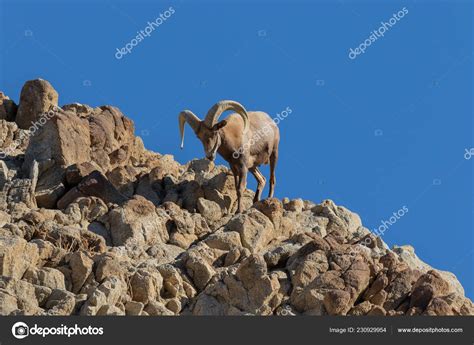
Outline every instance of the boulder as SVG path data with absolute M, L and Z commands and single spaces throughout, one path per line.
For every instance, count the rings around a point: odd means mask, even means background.
M 39 162 L 52 162 L 48 165 L 45 164 L 44 171 L 48 170 L 52 168 L 62 168 L 64 175 L 66 167 L 71 165 L 91 161 L 90 146 L 90 135 L 89 126 L 87 121 L 79 118 L 73 113 L 59 110 L 42 126 L 41 126 L 31 138 L 25 156 L 24 168 L 28 168 L 35 160 Z
M 75 294 L 79 292 L 89 276 L 92 272 L 92 268 L 94 263 L 93 261 L 86 253 L 77 251 L 73 253 L 70 258 L 69 263 L 71 268 L 72 290 Z
M 70 226 L 61 226 L 56 223 L 58 222 L 50 221 L 46 221 L 39 226 L 39 230 L 35 234 L 35 239 L 39 239 L 51 242 L 55 247 L 65 249 L 72 252 L 79 250 L 83 250 L 89 252 L 96 252 L 101 253 L 106 250 L 105 239 L 101 236 L 94 233 L 93 232 L 76 227 Z
M 65 173 L 68 166 L 79 163 L 87 162 L 91 160 L 90 149 L 90 138 L 88 122 L 79 118 L 73 113 L 60 110 L 53 115 L 44 125 L 39 128 L 31 139 L 25 154 L 25 160 L 22 167 L 25 171 L 30 170 L 35 161 L 39 163 L 39 175 L 36 190 L 37 197 L 40 207 L 54 208 L 58 199 L 65 191 Z
M 278 298 L 278 292 L 280 288 L 280 284 L 276 275 L 269 275 L 263 257 L 256 255 L 251 255 L 241 263 L 237 270 L 228 270 L 223 272 L 217 281 L 210 283 L 203 292 L 198 295 L 196 303 L 193 309 L 193 315 L 242 315 L 248 314 L 271 315 L 281 301 Z
M 168 217 L 163 213 L 158 212 L 153 203 L 141 197 L 136 197 L 128 201 L 122 206 L 111 210 L 105 217 L 105 221 L 107 226 L 110 231 L 113 243 L 116 246 L 125 245 L 129 243 L 133 243 L 139 245 L 153 245 L 159 243 L 165 243 L 169 240 L 169 235 L 167 231 L 166 224 Z
M 344 315 L 348 312 L 351 307 L 351 295 L 347 291 L 341 290 L 329 290 L 325 295 L 323 300 L 324 306 L 329 315 Z
M 54 289 L 47 300 L 45 304 L 45 308 L 47 309 L 47 315 L 62 316 L 66 316 L 72 314 L 75 308 L 76 300 L 74 294 L 68 291 L 61 289 Z
M 259 201 L 252 206 L 258 210 L 270 219 L 274 226 L 275 230 L 279 231 L 283 214 L 283 206 L 280 200 L 273 198 L 270 198 Z
M 96 315 L 101 308 L 106 305 L 114 305 L 121 301 L 127 290 L 127 286 L 123 281 L 116 277 L 109 277 L 96 288 L 92 292 L 82 306 L 80 310 L 80 315 Z
M 24 239 L 20 237 L 6 236 L 0 235 L 0 275 L 3 276 L 21 279 L 28 268 L 35 267 L 38 260 L 38 248 L 33 244 L 29 243 Z
M 16 122 L 20 128 L 27 129 L 43 115 L 49 111 L 52 107 L 57 107 L 58 103 L 58 94 L 48 81 L 41 79 L 26 81 L 21 91 L 20 98 L 20 102 L 16 116 Z
M 409 295 L 412 289 L 413 284 L 415 283 L 418 278 L 419 274 L 417 272 L 410 269 L 406 269 L 399 272 L 395 273 L 393 279 L 389 283 L 386 289 L 387 293 L 388 293 L 386 301 L 383 306 L 386 311 L 397 309 L 402 303 Z
M 17 298 L 9 292 L 0 290 L 0 315 L 4 316 L 9 315 L 14 311 L 19 309 L 18 308 Z
M 76 163 L 71 165 L 66 168 L 66 181 L 69 186 L 75 186 L 79 184 L 83 179 L 96 170 L 101 170 L 98 166 L 92 162 L 86 161 L 88 162 Z
M 412 288 L 410 302 L 410 307 L 415 307 L 419 308 L 423 310 L 427 307 L 431 300 L 437 297 L 445 296 L 452 292 L 453 292 L 448 282 L 444 280 L 440 273 L 434 270 L 432 270 L 427 273 L 421 276 L 415 283 Z
M 420 271 L 426 273 L 434 269 L 429 265 L 418 258 L 413 247 L 408 245 L 403 246 L 394 246 L 393 252 L 397 254 L 400 261 L 408 265 L 411 269 Z M 452 289 L 455 290 L 458 295 L 464 296 L 464 289 L 461 284 L 453 273 L 439 270 L 435 270 L 442 276 L 443 279 L 447 281 Z
M 147 254 L 155 260 L 156 260 L 157 265 L 166 264 L 175 261 L 184 251 L 183 249 L 175 245 L 169 244 L 160 243 L 152 246 L 147 250 Z
M 202 198 L 198 198 L 197 201 L 197 208 L 201 214 L 204 218 L 211 222 L 219 220 L 222 216 L 222 214 L 220 206 L 216 202 Z
M 54 268 L 46 267 L 41 268 L 30 268 L 24 273 L 23 280 L 27 281 L 33 284 L 47 287 L 51 289 L 59 289 L 63 290 L 66 289 L 65 283 L 65 279 L 64 274 L 60 271 Z
M 218 230 L 207 237 L 204 241 L 210 248 L 214 248 L 222 250 L 230 250 L 234 248 L 238 248 L 242 247 L 241 237 L 239 233 L 235 231 L 228 231 Z
M 102 173 L 97 170 L 95 170 L 87 176 L 75 187 L 70 190 L 58 201 L 57 206 L 59 209 L 63 209 L 79 198 L 86 197 L 96 197 L 102 199 L 105 203 L 122 204 L 128 199 L 119 192 L 116 189 L 107 179 Z
M 132 277 L 130 281 L 132 296 L 133 301 L 141 302 L 146 305 L 151 301 L 156 300 L 160 295 L 160 291 L 162 287 L 163 283 L 163 279 L 159 273 L 153 270 L 139 269 Z
M 137 316 L 141 314 L 144 308 L 144 304 L 140 302 L 132 301 L 128 301 L 125 305 L 125 309 L 126 315 L 131 316 Z
M 17 111 L 17 106 L 14 101 L 10 100 L 11 99 L 2 92 L 0 92 L 0 120 L 13 121 L 15 121 L 15 119 Z
M 105 254 L 102 258 L 98 260 L 96 269 L 95 274 L 95 279 L 100 283 L 109 277 L 115 277 L 122 278 L 125 276 L 126 270 L 122 265 L 119 257 L 115 255 L 109 254 Z
M 184 259 L 183 257 L 184 264 L 188 274 L 192 280 L 199 291 L 203 290 L 209 282 L 216 272 L 213 266 L 213 262 L 215 261 L 217 257 L 216 252 L 205 245 L 200 245 L 192 248 L 194 249 L 186 252 Z
M 288 243 L 284 243 L 269 251 L 264 254 L 265 261 L 270 268 L 272 268 L 276 266 L 285 265 L 288 259 L 292 256 L 298 251 L 301 246 L 290 242 Z
M 166 307 L 166 306 L 161 303 L 157 301 L 151 301 L 151 302 L 147 304 L 144 310 L 148 315 L 155 316 L 171 316 L 175 314 L 167 308 Z
M 28 282 L 11 277 L 4 276 L 0 276 L 0 295 L 4 295 L 0 299 L 5 304 L 1 307 L 4 308 L 1 315 L 13 314 L 28 315 L 37 315 L 40 311 L 39 303 L 36 294 L 36 290 L 34 285 Z M 12 309 L 15 307 L 15 300 L 16 302 L 16 309 Z
M 341 276 L 341 272 L 332 270 L 330 270 L 316 276 L 309 284 L 295 287 L 292 292 L 290 298 L 291 304 L 295 307 L 298 312 L 303 312 L 310 315 L 326 315 L 327 313 L 324 302 L 325 296 L 329 291 L 336 290 L 345 290 L 345 283 Z M 325 304 L 329 304 L 327 300 Z
M 223 212 L 229 212 L 235 204 L 237 197 L 235 190 L 234 183 L 234 178 L 232 174 L 226 172 L 222 172 L 208 180 L 206 182 L 203 186 L 204 194 L 205 199 L 213 201 L 218 204 L 221 208 Z
M 110 106 L 103 106 L 93 110 L 95 111 L 89 118 L 90 135 L 91 145 L 91 156 L 92 160 L 106 171 L 110 171 L 119 166 L 126 166 L 133 152 L 134 144 L 134 126 L 132 121 L 124 116 L 117 108 Z
M 262 213 L 256 209 L 252 208 L 245 212 L 246 213 L 239 214 L 233 217 L 226 226 L 226 231 L 235 231 L 240 234 L 242 245 L 254 253 L 258 253 L 264 249 L 274 237 L 274 227 L 271 221 Z

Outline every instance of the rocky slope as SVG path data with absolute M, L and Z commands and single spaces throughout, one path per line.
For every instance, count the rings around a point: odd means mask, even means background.
M 207 160 L 195 160 L 181 166 L 170 156 L 147 151 L 139 137 L 134 136 L 133 123 L 116 108 L 109 106 L 94 108 L 79 103 L 57 107 L 58 94 L 46 80 L 34 80 L 26 83 L 21 92 L 19 107 L 0 92 L 0 297 L 0 314 L 7 315 L 354 315 L 473 315 L 474 306 L 453 274 L 436 270 L 419 260 L 410 246 L 389 249 L 380 238 L 374 237 L 362 224 L 359 216 L 329 200 L 317 204 L 309 201 L 268 198 L 252 206 L 253 191 L 246 191 L 246 212 L 235 215 L 236 197 L 232 175 L 225 166 L 215 166 Z

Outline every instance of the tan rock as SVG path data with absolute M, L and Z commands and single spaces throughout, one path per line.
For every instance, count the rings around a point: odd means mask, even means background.
M 304 287 L 295 287 L 292 292 L 290 298 L 292 305 L 300 312 L 304 312 L 313 315 L 325 315 L 326 311 L 324 305 L 324 297 L 327 292 L 331 290 L 345 290 L 345 283 L 341 276 L 341 272 L 330 270 L 332 271 L 327 271 L 317 276 L 311 283 Z
M 38 248 L 33 244 L 28 243 L 27 241 L 20 237 L 9 237 L 0 235 L 0 275 L 20 279 L 29 267 L 34 267 L 38 260 Z
M 365 301 L 361 303 L 354 306 L 348 313 L 348 315 L 359 316 L 367 315 L 373 307 L 373 306 L 369 301 Z
M 226 226 L 226 231 L 235 231 L 240 233 L 242 245 L 253 253 L 257 253 L 265 248 L 273 238 L 274 234 L 274 227 L 270 220 L 262 213 L 256 209 L 252 208 L 245 213 L 234 216 Z
M 111 233 L 113 244 L 116 246 L 124 245 L 131 243 L 142 245 L 151 245 L 159 243 L 167 243 L 169 236 L 166 226 L 167 217 L 162 213 L 157 212 L 153 203 L 141 197 L 135 197 L 120 207 L 114 209 L 109 212 L 106 218 L 107 225 Z
M 175 314 L 167 308 L 161 303 L 157 301 L 151 301 L 151 302 L 147 304 L 144 310 L 148 315 L 155 316 L 172 316 Z
M 59 111 L 54 114 L 45 124 L 38 129 L 34 136 L 32 136 L 25 155 L 24 169 L 30 169 L 36 160 L 39 164 L 39 175 L 36 190 L 37 200 L 39 207 L 54 208 L 58 199 L 65 193 L 65 173 L 68 166 L 73 164 L 87 162 L 91 160 L 90 151 L 90 139 L 88 121 L 78 118 L 74 113 Z
M 16 298 L 17 310 L 11 310 L 14 306 L 14 300 L 10 297 L 4 296 L 4 303 L 7 304 L 3 307 L 8 311 L 18 311 L 24 315 L 35 315 L 40 312 L 38 300 L 36 296 L 36 290 L 34 285 L 28 282 L 14 278 L 4 276 L 0 276 L 0 291 L 5 293 Z
M 269 315 L 278 307 L 279 299 L 277 298 L 280 287 L 279 281 L 277 275 L 269 275 L 263 257 L 256 255 L 251 255 L 241 263 L 237 271 L 229 270 L 222 272 L 222 274 L 215 282 L 211 282 L 202 293 L 198 295 L 196 303 L 193 309 L 193 315 L 243 315 L 247 313 L 261 315 Z
M 165 264 L 175 261 L 184 251 L 183 249 L 177 246 L 169 244 L 156 244 L 151 247 L 147 250 L 147 254 L 151 257 L 155 259 L 158 265 Z
M 23 280 L 27 281 L 33 284 L 48 287 L 51 289 L 65 289 L 65 278 L 62 272 L 54 268 L 46 267 L 41 268 L 30 268 L 24 273 Z
M 95 277 L 98 282 L 103 282 L 106 278 L 115 276 L 120 278 L 124 276 L 126 270 L 122 266 L 118 258 L 112 255 L 107 255 L 98 261 L 97 266 L 95 273 Z
M 209 247 L 218 249 L 223 250 L 229 250 L 236 247 L 242 247 L 241 238 L 239 233 L 235 231 L 228 231 L 218 230 L 212 234 L 207 237 L 204 241 Z
M 421 276 L 415 283 L 412 288 L 410 303 L 410 307 L 417 307 L 423 310 L 426 308 L 432 299 L 438 297 L 447 295 L 451 292 L 450 285 L 442 277 L 437 271 L 432 270 L 427 273 Z
M 7 96 L 2 92 L 0 92 L 0 120 L 13 121 L 15 121 L 16 114 L 17 112 L 17 105 Z
M 132 301 L 128 301 L 125 305 L 125 309 L 126 315 L 132 316 L 136 316 L 141 314 L 144 308 L 144 304 L 140 302 Z
M 17 298 L 9 292 L 0 290 L 0 315 L 5 316 L 10 314 L 14 311 L 18 309 Z
M 74 252 L 71 256 L 69 262 L 72 271 L 72 275 L 71 275 L 73 287 L 72 290 L 75 294 L 79 292 L 89 276 L 92 272 L 92 268 L 94 263 L 92 259 L 84 252 Z
M 213 267 L 209 262 L 211 260 L 205 258 L 204 256 L 199 253 L 195 252 L 187 253 L 185 264 L 186 269 L 188 274 L 191 278 L 199 291 L 203 290 L 216 272 Z
M 119 307 L 111 305 L 103 305 L 98 311 L 96 315 L 101 316 L 116 316 L 125 315 L 125 311 L 121 310 Z
M 133 300 L 145 304 L 156 299 L 158 296 L 159 298 L 160 291 L 163 285 L 163 279 L 159 273 L 155 271 L 151 270 L 139 269 L 132 277 L 130 281 L 132 296 Z
M 388 293 L 387 300 L 383 306 L 385 310 L 389 310 L 396 309 L 408 296 L 411 291 L 413 285 L 418 278 L 416 272 L 409 269 L 407 269 L 400 272 L 396 273 L 394 277 L 390 282 L 386 289 Z
M 59 289 L 54 289 L 48 299 L 45 305 L 48 315 L 62 316 L 71 315 L 74 310 L 76 301 L 75 300 L 74 294 L 68 291 Z
M 38 120 L 41 115 L 48 112 L 52 107 L 56 107 L 58 104 L 58 94 L 47 80 L 40 79 L 26 81 L 21 91 L 20 98 L 20 102 L 16 116 L 16 121 L 19 127 L 23 129 L 28 129 L 34 122 Z
M 222 216 L 222 214 L 220 206 L 216 202 L 202 198 L 198 198 L 197 201 L 197 208 L 203 217 L 210 221 L 215 221 L 219 220 Z
M 347 291 L 341 290 L 330 290 L 325 294 L 323 302 L 326 309 L 329 315 L 344 315 L 348 312 L 351 307 L 351 295 Z
M 269 198 L 258 202 L 252 205 L 270 219 L 274 226 L 275 230 L 280 230 L 281 220 L 283 216 L 283 206 L 280 200 L 273 198 Z
M 125 294 L 127 290 L 127 286 L 123 281 L 116 277 L 108 277 L 105 281 L 100 284 L 90 295 L 89 297 L 82 306 L 80 311 L 80 315 L 96 315 L 99 310 L 105 305 L 116 305 L 122 298 Z
M 304 201 L 301 199 L 294 199 L 285 204 L 285 210 L 290 211 L 297 212 L 299 213 L 303 211 L 304 207 Z
M 91 156 L 92 160 L 106 171 L 110 171 L 119 166 L 126 166 L 133 152 L 134 144 L 134 127 L 133 122 L 122 114 L 119 109 L 111 106 L 103 106 L 95 109 L 88 119 L 89 121 L 91 146 Z
M 237 200 L 237 196 L 235 191 L 233 175 L 231 173 L 223 172 L 209 179 L 203 187 L 204 191 L 204 195 L 206 199 L 216 202 L 221 208 L 225 212 L 229 212 L 232 208 Z

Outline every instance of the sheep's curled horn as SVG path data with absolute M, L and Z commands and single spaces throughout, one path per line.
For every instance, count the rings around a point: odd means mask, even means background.
M 208 128 L 212 128 L 217 122 L 219 118 L 222 113 L 228 110 L 233 110 L 241 116 L 244 122 L 244 134 L 248 131 L 249 124 L 249 120 L 247 112 L 243 106 L 239 103 L 235 101 L 228 100 L 224 100 L 217 103 L 210 108 L 203 122 Z M 184 134 L 185 122 L 187 122 L 196 133 L 201 121 L 194 113 L 189 110 L 184 110 L 179 115 L 179 123 L 181 138 L 181 148 L 185 147 L 184 146 Z
M 233 110 L 239 114 L 243 118 L 244 124 L 244 133 L 247 132 L 248 128 L 249 121 L 247 112 L 243 106 L 239 103 L 234 101 L 228 100 L 224 100 L 217 103 L 212 107 L 209 110 L 203 122 L 210 128 L 211 128 L 217 123 L 219 118 L 222 113 L 228 110 Z

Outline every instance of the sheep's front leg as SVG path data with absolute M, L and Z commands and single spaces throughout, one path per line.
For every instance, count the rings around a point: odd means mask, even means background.
M 246 188 L 247 176 L 248 171 L 247 167 L 241 167 L 238 171 L 238 179 L 237 192 L 238 204 L 237 213 L 241 213 L 242 209 L 242 197 L 244 193 Z
M 266 182 L 266 179 L 257 167 L 255 167 L 249 169 L 256 179 L 258 184 L 256 192 L 254 198 L 253 203 L 255 203 L 259 201 L 263 190 L 265 186 Z
M 239 182 L 240 181 L 239 177 L 239 173 L 238 169 L 237 169 L 233 167 L 231 167 L 233 173 L 234 179 L 234 185 L 237 191 L 238 188 Z

